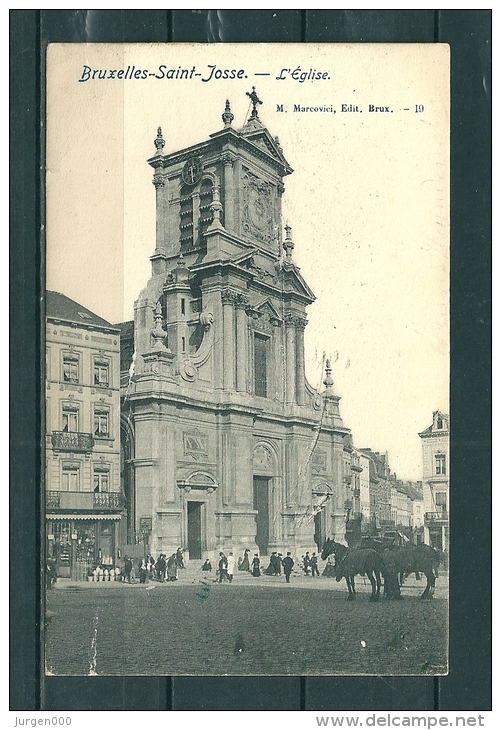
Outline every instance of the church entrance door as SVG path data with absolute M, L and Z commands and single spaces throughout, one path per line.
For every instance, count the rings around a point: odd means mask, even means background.
M 187 508 L 188 534 L 188 547 L 190 559 L 201 559 L 202 555 L 202 516 L 203 502 L 187 501 Z
M 314 525 L 315 529 L 314 534 L 314 540 L 319 552 L 321 552 L 327 536 L 326 531 L 326 517 L 325 510 L 323 509 L 315 514 L 314 519 Z
M 261 476 L 253 476 L 253 509 L 257 511 L 256 520 L 256 544 L 258 545 L 261 555 L 268 555 L 269 531 L 269 484 L 270 478 Z

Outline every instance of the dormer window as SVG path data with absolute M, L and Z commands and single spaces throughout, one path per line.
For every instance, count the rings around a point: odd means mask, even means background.
M 443 429 L 443 421 L 441 416 L 438 416 L 437 419 L 437 429 L 439 430 Z

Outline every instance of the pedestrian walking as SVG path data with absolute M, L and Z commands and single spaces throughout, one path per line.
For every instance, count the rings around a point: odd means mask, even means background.
M 176 552 L 176 556 L 177 564 L 179 569 L 183 569 L 185 568 L 184 561 L 183 550 L 179 546 Z
M 260 568 L 260 560 L 258 554 L 255 554 L 255 555 L 252 562 L 252 576 L 255 577 L 260 577 L 261 573 Z
M 249 549 L 245 549 L 244 551 L 244 555 L 242 559 L 239 559 L 238 570 L 241 571 L 249 571 L 250 569 L 249 555 L 250 551 Z
M 160 554 L 155 564 L 155 571 L 156 569 L 157 578 L 160 582 L 164 582 L 166 573 L 166 562 L 164 554 Z
M 290 583 L 290 577 L 292 570 L 294 566 L 294 562 L 291 556 L 291 552 L 287 552 L 286 556 L 282 562 L 286 579 L 286 583 Z
M 131 582 L 131 578 L 132 570 L 133 566 L 130 557 L 126 555 L 125 557 L 124 570 L 124 580 L 129 583 Z
M 234 569 L 234 559 L 233 552 L 230 551 L 228 556 L 227 559 L 227 576 L 230 583 L 233 581 Z
M 310 560 L 310 564 L 312 577 L 316 576 L 320 578 L 320 576 L 318 568 L 318 558 L 315 553 L 313 553 Z
M 178 578 L 178 565 L 176 555 L 176 553 L 173 553 L 167 562 L 167 580 L 174 583 Z
M 147 569 L 148 573 L 148 577 L 149 579 L 153 579 L 154 575 L 154 568 L 155 562 L 153 556 L 150 554 L 148 554 L 146 560 Z
M 219 575 L 218 583 L 222 583 L 223 579 L 228 579 L 228 575 L 227 571 L 228 565 L 228 561 L 224 553 L 220 551 L 219 556 L 218 569 Z
M 212 566 L 210 561 L 207 557 L 203 565 L 202 566 L 201 570 L 205 572 L 212 572 Z
M 303 569 L 306 576 L 310 575 L 310 559 L 309 552 L 306 552 L 306 553 L 303 558 Z
M 270 562 L 271 568 L 271 575 L 280 575 L 280 567 L 281 561 L 279 557 L 277 552 L 275 552 L 271 554 Z
M 263 573 L 267 575 L 275 575 L 276 566 L 275 563 L 275 558 L 276 554 L 277 553 L 273 552 L 270 557 L 268 566 L 263 570 Z
M 278 553 L 277 556 L 276 564 L 277 572 L 276 570 L 276 575 L 280 576 L 282 571 L 282 569 L 283 557 L 281 553 Z
M 147 566 L 146 559 L 143 558 L 140 562 L 139 565 L 139 575 L 141 585 L 146 583 L 148 570 Z

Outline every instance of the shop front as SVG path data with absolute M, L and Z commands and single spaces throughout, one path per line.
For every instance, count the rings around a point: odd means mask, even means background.
M 55 569 L 57 577 L 68 578 L 78 581 L 86 581 L 94 569 L 98 567 L 110 569 L 116 567 L 118 538 L 118 529 L 120 521 L 120 514 L 87 517 L 78 515 L 52 515 L 47 518 L 46 529 L 46 554 L 47 562 L 52 564 Z

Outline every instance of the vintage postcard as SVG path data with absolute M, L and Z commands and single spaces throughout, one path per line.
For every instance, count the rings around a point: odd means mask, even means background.
M 45 672 L 56 675 L 444 675 L 448 669 L 449 422 L 449 47 L 438 44 L 351 45 L 55 44 L 48 47 L 46 76 L 45 525 L 44 544 L 46 587 Z

